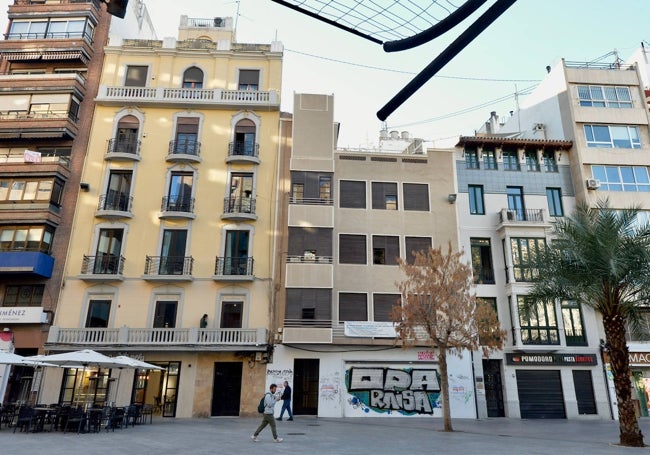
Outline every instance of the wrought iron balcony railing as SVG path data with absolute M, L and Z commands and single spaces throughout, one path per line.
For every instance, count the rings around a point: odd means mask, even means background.
M 247 197 L 228 197 L 224 199 L 224 213 L 232 214 L 236 213 L 255 214 L 255 198 Z
M 144 274 L 148 276 L 191 276 L 192 272 L 194 259 L 190 255 L 189 257 L 179 256 L 146 256 L 145 270 Z
M 220 276 L 253 276 L 253 257 L 217 257 L 215 268 L 215 275 Z
M 108 146 L 107 153 L 115 153 L 126 154 L 130 155 L 139 156 L 140 150 L 141 142 L 137 140 L 128 140 L 113 138 L 108 141 Z
M 96 256 L 83 256 L 81 274 L 86 275 L 122 275 L 124 266 L 125 259 L 122 255 L 104 254 L 99 254 Z

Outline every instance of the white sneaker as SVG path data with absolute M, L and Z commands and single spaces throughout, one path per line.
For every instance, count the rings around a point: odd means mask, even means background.
M 279 438 L 279 437 L 275 439 L 274 438 L 274 442 L 279 443 L 283 441 L 283 438 Z
M 251 438 L 253 442 L 257 442 L 258 440 L 257 436 L 253 435 L 251 435 Z

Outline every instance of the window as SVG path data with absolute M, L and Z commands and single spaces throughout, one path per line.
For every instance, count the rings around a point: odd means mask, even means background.
M 63 186 L 63 182 L 56 178 L 5 178 L 0 180 L 0 202 L 11 202 L 13 203 L 25 201 L 36 202 L 50 202 L 57 206 L 60 205 Z
M 592 174 L 594 178 L 600 181 L 600 189 L 608 191 L 647 192 L 650 191 L 650 178 L 646 167 L 634 166 L 592 166 Z
M 482 154 L 483 156 L 483 168 L 489 170 L 495 170 L 497 169 L 497 165 L 495 151 L 493 150 L 483 150 Z
M 7 285 L 5 289 L 5 293 L 2 305 L 5 306 L 41 306 L 44 292 L 44 285 Z
M 303 203 L 304 197 L 304 184 L 300 183 L 293 183 L 292 186 L 291 202 L 294 203 L 299 203 L 297 204 Z
M 504 170 L 509 171 L 517 171 L 520 169 L 519 164 L 518 154 L 516 150 L 503 150 L 502 154 Z
M 203 71 L 197 67 L 190 67 L 184 72 L 183 77 L 182 88 L 198 89 L 203 89 Z
M 243 316 L 243 302 L 239 301 L 223 301 L 221 307 L 220 328 L 242 328 Z
M 311 326 L 317 326 L 321 324 L 324 326 L 331 327 L 332 310 L 332 298 L 331 289 L 313 288 L 287 288 L 286 293 L 286 303 L 285 318 L 288 320 L 298 321 L 308 319 L 307 323 Z
M 195 117 L 179 117 L 177 120 L 175 141 L 172 141 L 171 154 L 199 155 L 200 144 L 198 141 L 199 118 Z
M 162 300 L 155 303 L 155 309 L 153 321 L 153 328 L 175 328 L 177 315 L 178 301 L 164 301 Z
M 424 184 L 403 183 L 403 188 L 404 210 L 421 211 L 429 211 L 429 196 L 428 185 Z
M 49 254 L 54 233 L 54 229 L 46 225 L 20 225 L 16 226 L 0 226 L 0 251 L 34 251 Z
M 353 208 L 366 209 L 366 182 L 362 181 L 356 181 L 340 180 L 340 208 Z
M 399 256 L 399 236 L 372 236 L 373 246 L 373 264 L 380 265 L 397 265 L 397 259 Z
M 94 32 L 94 27 L 89 22 L 87 25 L 84 19 L 58 19 L 50 21 L 47 29 L 46 38 L 62 39 L 71 38 L 85 38 L 91 42 Z
M 540 172 L 540 166 L 536 151 L 527 150 L 525 153 L 526 167 L 528 172 Z
M 111 146 L 110 152 L 117 153 L 121 153 L 138 154 L 138 139 L 139 121 L 135 116 L 127 115 L 120 119 L 117 127 L 116 138 Z
M 109 177 L 107 192 L 101 205 L 102 210 L 106 210 L 129 212 L 130 210 L 130 190 L 132 182 L 132 171 L 111 171 Z
M 478 151 L 476 150 L 468 150 L 466 149 L 464 153 L 465 153 L 465 158 L 466 168 L 469 169 L 479 169 L 479 164 Z
M 632 104 L 629 87 L 617 86 L 577 86 L 580 106 L 595 107 L 624 108 L 632 108 Z
M 37 39 L 41 39 L 45 38 L 45 34 L 47 27 L 47 21 L 19 21 L 15 20 L 11 22 L 9 33 L 6 39 L 22 39 L 26 40 Z
M 331 205 L 333 202 L 332 197 L 334 189 L 332 187 L 332 173 L 324 173 L 304 171 L 291 171 L 292 189 L 292 203 L 326 205 Z
M 397 183 L 381 182 L 372 182 L 372 209 L 397 210 Z
M 288 255 L 292 258 L 303 260 L 327 259 L 327 261 L 331 261 L 332 253 L 332 242 L 333 228 L 305 227 L 294 227 L 290 226 L 288 234 Z
M 350 321 L 368 321 L 367 300 L 367 295 L 364 293 L 339 293 L 339 322 Z
M 517 221 L 522 221 L 526 219 L 525 206 L 524 207 L 523 187 L 507 187 L 506 190 L 509 214 L 514 213 Z
M 367 264 L 366 241 L 366 235 L 361 235 L 339 234 L 339 264 Z
M 187 235 L 187 230 L 183 229 L 165 229 L 163 232 L 160 260 L 158 274 L 161 275 L 182 275 L 190 271 L 185 269 L 185 259 Z
M 192 195 L 193 179 L 193 173 L 181 172 L 171 172 L 168 194 L 163 209 L 164 211 L 179 212 L 185 212 L 192 213 L 193 211 Z
M 331 176 L 319 176 L 319 199 L 323 202 L 331 203 L 332 199 L 331 194 Z
M 495 312 L 498 317 L 497 297 L 477 297 L 477 301 L 480 302 L 488 304 Z
M 561 310 L 564 327 L 566 342 L 566 346 L 587 346 L 587 339 L 584 330 L 580 304 L 575 301 L 561 301 Z
M 542 159 L 544 164 L 544 168 L 545 172 L 554 173 L 558 172 L 558 167 L 554 152 L 550 151 L 544 151 L 542 157 Z
M 555 311 L 555 308 L 552 302 L 544 302 L 530 303 L 527 310 L 525 304 L 530 302 L 523 296 L 519 296 L 518 301 L 522 343 L 528 345 L 556 345 L 560 343 L 559 338 L 559 333 Z
M 546 188 L 546 192 L 548 205 L 549 209 L 549 215 L 553 217 L 560 217 L 564 216 L 563 211 L 562 201 L 561 190 L 560 188 Z
M 484 238 L 470 238 L 473 275 L 474 284 L 495 284 L 494 270 L 492 263 L 490 239 Z
M 254 213 L 253 184 L 253 174 L 249 173 L 232 173 L 230 180 L 230 185 L 228 201 L 226 205 L 226 209 L 227 213 Z
M 85 326 L 87 328 L 107 328 L 109 320 L 111 301 L 109 300 L 90 300 L 88 310 Z
M 99 233 L 99 237 L 97 245 L 94 265 L 92 273 L 97 274 L 116 274 L 120 273 L 121 246 L 123 237 L 123 229 L 100 229 Z
M 131 65 L 127 65 L 126 69 L 126 73 L 124 85 L 132 87 L 145 87 L 147 84 L 147 80 L 148 66 Z
M 257 156 L 256 135 L 256 125 L 251 119 L 243 119 L 238 121 L 235 127 L 234 141 L 233 154 L 239 156 Z
M 468 185 L 469 201 L 470 210 L 470 214 L 477 215 L 484 215 L 485 211 L 483 193 L 483 185 Z
M 255 91 L 259 89 L 260 70 L 239 70 L 239 81 L 238 90 L 248 90 Z
M 432 241 L 430 237 L 405 237 L 406 259 L 407 264 L 413 264 L 415 259 L 413 252 L 428 252 L 432 245 Z
M 401 298 L 400 294 L 373 294 L 373 320 L 379 322 L 392 322 L 392 312 L 395 305 L 399 304 Z
M 223 275 L 252 275 L 252 266 L 249 268 L 249 251 L 250 231 L 246 230 L 228 230 L 226 234 L 224 265 Z
M 641 146 L 639 135 L 639 130 L 637 126 L 592 125 L 584 125 L 584 131 L 588 147 L 639 149 Z
M 537 275 L 537 271 L 531 265 L 536 255 L 545 248 L 546 242 L 544 238 L 511 238 L 511 247 L 515 280 L 520 282 L 523 281 L 533 281 Z

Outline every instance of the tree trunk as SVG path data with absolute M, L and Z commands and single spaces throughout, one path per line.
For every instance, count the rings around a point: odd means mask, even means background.
M 644 446 L 643 436 L 639 428 L 632 399 L 632 387 L 630 378 L 629 359 L 629 353 L 625 338 L 626 328 L 624 319 L 619 315 L 603 316 L 603 321 L 611 367 L 612 371 L 616 394 L 619 418 L 620 444 L 624 446 L 640 447 Z
M 439 347 L 439 360 L 441 380 L 441 393 L 442 399 L 443 421 L 443 431 L 453 431 L 451 420 L 449 400 L 449 389 L 446 347 Z

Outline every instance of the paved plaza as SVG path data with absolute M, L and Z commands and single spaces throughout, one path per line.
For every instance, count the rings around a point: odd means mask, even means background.
M 614 444 L 618 439 L 618 423 L 613 421 L 522 420 L 500 419 L 468 420 L 454 420 L 455 433 L 440 432 L 442 421 L 419 418 L 345 418 L 335 419 L 297 416 L 294 422 L 278 422 L 278 434 L 285 439 L 282 443 L 273 443 L 268 426 L 260 435 L 259 442 L 251 441 L 250 436 L 261 420 L 257 418 L 165 419 L 156 417 L 153 423 L 115 431 L 89 434 L 35 433 L 12 433 L 12 429 L 4 428 L 0 429 L 0 448 L 2 454 L 13 455 L 44 453 L 51 455 L 68 455 L 72 453 L 115 453 L 144 455 L 183 454 L 303 454 L 324 455 L 333 454 L 356 455 L 381 454 L 508 454 L 581 455 L 650 453 L 650 448 L 640 449 L 618 447 Z M 641 425 L 645 435 L 650 438 L 650 420 L 642 420 Z

